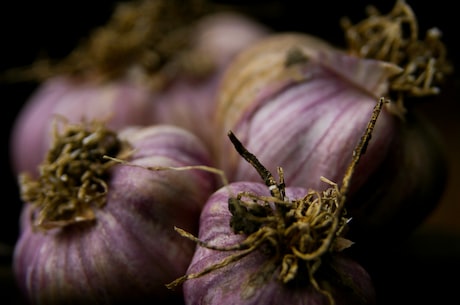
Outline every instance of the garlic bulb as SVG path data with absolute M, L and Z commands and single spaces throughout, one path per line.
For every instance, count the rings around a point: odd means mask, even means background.
M 232 130 L 267 166 L 270 171 L 275 171 L 277 164 L 283 167 L 291 185 L 319 188 L 318 177 L 323 176 L 336 180 L 342 176 L 348 161 L 348 153 L 354 146 L 369 117 L 376 100 L 386 92 L 388 78 L 401 70 L 397 67 L 383 62 L 352 57 L 334 49 L 318 39 L 302 34 L 291 33 L 274 34 L 243 51 L 233 63 L 227 72 L 220 91 L 215 120 L 221 139 L 227 130 Z M 226 170 L 231 180 L 237 181 L 258 179 L 250 165 L 240 160 L 237 153 L 229 149 L 230 143 L 222 139 L 218 149 L 219 165 Z M 372 156 L 372 162 L 367 161 L 369 154 L 384 155 L 388 148 L 387 139 L 392 132 L 397 119 L 384 111 L 374 133 L 374 140 L 362 162 L 369 171 L 378 166 L 379 158 Z M 343 140 L 339 142 L 335 134 Z M 366 180 L 365 176 L 357 179 Z
M 21 218 L 21 232 L 15 248 L 13 261 L 14 271 L 18 284 L 31 304 L 134 304 L 142 302 L 171 302 L 171 298 L 181 300 L 180 292 L 173 294 L 164 287 L 165 283 L 184 273 L 190 262 L 195 246 L 192 242 L 186 241 L 174 232 L 173 226 L 183 226 L 197 233 L 199 215 L 204 203 L 216 186 L 214 175 L 203 171 L 146 170 L 145 167 L 166 168 L 210 163 L 209 155 L 203 144 L 188 131 L 173 126 L 130 127 L 117 134 L 98 125 L 94 129 L 77 125 L 67 125 L 54 144 L 41 168 L 41 175 L 37 181 L 25 175 L 22 180 L 22 197 L 25 202 Z M 121 156 L 136 166 L 127 166 L 103 159 L 103 155 L 115 156 L 117 146 Z
M 231 150 L 224 136 L 231 129 L 242 141 L 273 172 L 278 165 L 283 167 L 289 185 L 319 189 L 324 188 L 317 177 L 324 176 L 335 182 L 346 170 L 348 152 L 357 141 L 376 100 L 383 96 L 396 102 L 387 104 L 373 134 L 373 139 L 356 171 L 348 205 L 353 211 L 353 223 L 372 223 L 377 232 L 396 219 L 411 219 L 407 223 L 395 225 L 394 231 L 403 236 L 426 217 L 436 204 L 442 192 L 446 175 L 443 149 L 433 132 L 425 133 L 432 129 L 430 123 L 416 115 L 415 97 L 439 94 L 437 85 L 450 70 L 439 30 L 429 30 L 424 41 L 418 40 L 415 16 L 404 1 L 398 1 L 388 16 L 374 12 L 368 19 L 354 26 L 344 23 L 351 50 L 334 47 L 321 39 L 302 33 L 277 33 L 261 40 L 241 52 L 229 68 L 222 81 L 214 123 L 220 140 L 215 145 L 218 166 L 226 171 L 231 181 L 255 181 L 259 178 L 250 165 L 240 159 L 237 153 Z M 398 180 L 392 179 L 395 174 L 387 169 L 390 163 L 393 171 L 397 171 Z M 406 26 L 410 30 L 409 38 L 404 37 Z M 406 180 L 402 172 L 411 174 Z M 359 190 L 360 195 L 352 196 Z M 421 150 L 416 152 L 413 146 Z M 432 172 L 426 169 L 437 169 Z
M 265 184 L 254 182 L 234 182 L 215 192 L 206 203 L 200 218 L 200 234 L 198 238 L 179 228 L 175 229 L 182 235 L 196 242 L 198 246 L 187 274 L 168 284 L 169 289 L 184 282 L 184 296 L 187 304 L 278 304 L 287 302 L 291 304 L 375 304 L 375 291 L 369 274 L 356 262 L 344 255 L 344 250 L 353 244 L 345 235 L 349 219 L 347 215 L 345 205 L 356 168 L 367 148 L 378 117 L 385 101 L 380 99 L 374 109 L 371 117 L 359 142 L 349 155 L 349 164 L 341 182 L 335 183 L 324 177 L 320 180 L 328 187 L 324 191 L 286 186 L 282 167 L 278 168 L 278 181 L 273 175 L 252 153 L 248 151 L 231 131 L 228 135 L 238 154 L 253 167 Z
M 320 304 L 375 304 L 375 292 L 372 280 L 368 273 L 361 265 L 345 254 L 332 254 L 328 253 L 321 257 L 321 263 L 315 260 L 305 261 L 293 255 L 289 256 L 298 266 L 298 270 L 292 269 L 293 274 L 299 273 L 288 282 L 283 282 L 282 273 L 289 260 L 285 259 L 282 263 L 278 260 L 284 253 L 271 252 L 274 245 L 268 242 L 249 253 L 247 247 L 232 251 L 219 251 L 202 246 L 198 246 L 188 270 L 188 274 L 195 274 L 205 270 L 210 271 L 201 276 L 189 279 L 183 283 L 184 298 L 187 305 L 210 304 L 237 304 L 241 305 L 258 304 L 274 305 L 279 304 L 307 305 Z M 248 237 L 243 234 L 236 234 L 229 224 L 232 218 L 232 214 L 229 210 L 229 189 L 235 194 L 242 192 L 248 193 L 269 198 L 270 194 L 267 187 L 261 183 L 247 182 L 235 182 L 217 191 L 209 199 L 201 215 L 199 239 L 219 248 L 231 248 L 235 245 L 239 245 Z M 307 194 L 306 188 L 287 187 L 285 196 L 294 200 L 299 200 Z M 237 256 L 241 254 L 241 258 L 218 269 L 210 270 L 211 266 L 218 264 L 232 256 Z M 317 237 L 313 223 L 309 236 Z M 314 273 L 316 282 L 310 281 L 308 272 Z M 256 241 L 252 240 L 251 246 L 255 245 Z M 284 251 L 283 246 L 279 245 L 280 250 Z M 284 239 L 289 243 L 289 236 Z M 274 234 L 273 241 L 278 238 Z

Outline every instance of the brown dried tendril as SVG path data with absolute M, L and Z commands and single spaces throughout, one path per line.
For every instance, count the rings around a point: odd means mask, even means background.
M 393 63 L 403 68 L 402 72 L 391 80 L 390 90 L 397 95 L 397 103 L 403 108 L 402 101 L 404 94 L 415 96 L 424 96 L 438 94 L 440 89 L 436 86 L 444 80 L 444 76 L 452 72 L 452 66 L 447 59 L 445 46 L 441 40 L 441 31 L 436 28 L 429 29 L 424 40 L 419 40 L 418 33 L 418 26 L 416 17 L 409 5 L 403 0 L 397 0 L 395 6 L 387 15 L 382 15 L 374 6 L 369 6 L 367 10 L 369 17 L 353 26 L 348 18 L 343 18 L 341 23 L 344 29 L 349 51 L 353 54 L 365 58 L 370 58 Z
M 353 243 L 342 236 L 349 219 L 346 217 L 345 204 L 347 194 L 353 173 L 371 138 L 372 132 L 379 114 L 386 100 L 382 97 L 376 105 L 364 134 L 353 151 L 352 160 L 344 176 L 340 187 L 322 176 L 321 179 L 331 186 L 323 192 L 311 190 L 302 198 L 292 199 L 285 197 L 285 186 L 282 168 L 278 167 L 279 181 L 260 163 L 256 157 L 248 151 L 231 131 L 227 134 L 238 153 L 256 169 L 270 191 L 271 196 L 261 196 L 247 192 L 243 192 L 229 198 L 228 207 L 231 214 L 230 226 L 235 233 L 247 236 L 241 243 L 227 247 L 220 247 L 204 241 L 179 228 L 175 228 L 178 233 L 205 248 L 221 251 L 240 251 L 227 257 L 218 263 L 207 267 L 199 272 L 185 275 L 166 285 L 170 290 L 187 280 L 197 278 L 238 260 L 258 249 L 270 255 L 271 266 L 280 266 L 278 278 L 282 283 L 287 283 L 299 276 L 302 270 L 307 271 L 309 281 L 313 287 L 326 296 L 331 304 L 335 303 L 331 294 L 320 286 L 315 277 L 315 273 L 321 265 L 322 258 L 325 254 L 341 251 Z
M 27 173 L 20 175 L 21 199 L 25 202 L 32 204 L 34 208 L 33 220 L 34 228 L 47 229 L 66 226 L 77 222 L 90 221 L 95 219 L 93 208 L 103 206 L 106 201 L 108 169 L 115 162 L 102 158 L 107 154 L 117 154 L 121 151 L 122 145 L 115 132 L 109 130 L 101 123 L 95 122 L 91 124 L 65 124 L 61 133 L 58 132 L 57 122 L 54 126 L 53 143 L 45 159 L 39 167 L 39 177 L 35 180 Z

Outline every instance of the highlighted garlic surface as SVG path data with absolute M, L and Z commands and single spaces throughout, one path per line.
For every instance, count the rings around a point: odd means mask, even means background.
M 181 300 L 181 292 L 171 293 L 163 284 L 186 272 L 194 251 L 195 245 L 174 233 L 174 225 L 183 226 L 197 233 L 199 215 L 205 201 L 216 187 L 215 175 L 201 171 L 149 171 L 142 167 L 184 166 L 210 163 L 208 151 L 196 137 L 187 131 L 172 126 L 131 127 L 119 133 L 119 140 L 126 149 L 120 150 L 119 156 L 138 166 L 125 166 L 109 160 L 103 161 L 101 154 L 115 155 L 113 150 L 104 150 L 104 143 L 113 145 L 113 133 L 102 133 L 100 128 L 97 134 L 107 134 L 109 138 L 98 136 L 85 129 L 77 133 L 72 125 L 60 136 L 68 138 L 54 143 L 68 143 L 55 148 L 42 165 L 41 172 L 45 175 L 36 180 L 29 178 L 23 178 L 22 193 L 25 203 L 21 218 L 21 232 L 14 251 L 13 266 L 17 281 L 25 296 L 31 304 L 135 304 L 151 302 L 167 303 Z M 86 173 L 77 177 L 71 173 L 82 171 Z M 83 159 L 89 155 L 93 156 L 91 160 Z

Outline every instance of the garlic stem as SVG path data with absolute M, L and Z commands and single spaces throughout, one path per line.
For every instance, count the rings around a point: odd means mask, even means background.
M 416 16 L 408 4 L 403 0 L 398 0 L 392 10 L 386 15 L 382 15 L 373 7 L 368 8 L 369 17 L 355 25 L 351 24 L 350 20 L 343 18 L 342 23 L 348 44 L 349 52 L 363 58 L 375 59 L 395 64 L 403 68 L 402 72 L 391 79 L 390 91 L 395 94 L 398 105 L 404 113 L 403 99 L 405 95 L 416 96 L 426 96 L 440 93 L 436 85 L 444 80 L 444 76 L 452 72 L 452 65 L 446 59 L 446 49 L 441 40 L 441 32 L 436 27 L 428 30 L 424 41 L 418 39 L 418 26 Z
M 284 200 L 284 196 L 283 191 L 284 186 L 282 185 L 283 181 L 279 184 L 278 184 L 273 176 L 268 169 L 265 168 L 256 157 L 256 156 L 251 153 L 247 150 L 233 133 L 232 131 L 228 131 L 228 136 L 238 153 L 249 163 L 254 167 L 261 177 L 269 189 L 272 196 L 280 200 Z
M 83 124 L 67 125 L 60 135 L 55 124 L 54 135 L 54 141 L 44 161 L 40 166 L 40 176 L 36 181 L 28 174 L 20 174 L 21 199 L 35 206 L 38 211 L 34 223 L 35 228 L 44 229 L 51 229 L 57 227 L 63 227 L 75 223 L 94 220 L 95 216 L 92 209 L 96 207 L 101 207 L 105 204 L 108 187 L 106 181 L 109 169 L 113 162 L 103 161 L 102 155 L 121 152 L 123 145 L 114 132 L 107 129 L 101 123 L 95 122 L 88 127 Z
M 374 107 L 372 114 L 365 131 L 358 144 L 353 151 L 352 160 L 345 173 L 342 181 L 342 185 L 340 189 L 340 192 L 344 198 L 348 191 L 354 171 L 361 157 L 365 154 L 368 144 L 371 139 L 373 130 L 377 121 L 377 119 L 381 111 L 384 103 L 389 103 L 382 96 Z

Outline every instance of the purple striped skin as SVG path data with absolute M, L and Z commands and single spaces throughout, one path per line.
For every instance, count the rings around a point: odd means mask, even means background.
M 209 305 L 213 304 L 226 305 L 255 305 L 259 304 L 270 305 L 288 304 L 297 305 L 318 305 L 329 304 L 325 296 L 314 290 L 311 285 L 289 287 L 279 282 L 276 277 L 279 270 L 268 276 L 269 280 L 259 286 L 250 286 L 245 283 L 246 279 L 262 268 L 267 258 L 258 251 L 254 251 L 238 261 L 220 269 L 215 270 L 203 276 L 185 281 L 183 285 L 184 296 L 187 305 Z M 201 214 L 199 238 L 214 245 L 223 246 L 230 246 L 238 243 L 245 239 L 243 235 L 234 234 L 229 225 L 231 214 L 228 209 L 228 203 L 229 193 L 227 188 L 221 188 L 210 197 Z M 338 272 L 351 281 L 359 295 L 350 294 L 349 289 L 333 283 L 335 277 L 326 280 L 331 284 L 336 305 L 347 304 L 375 304 L 375 293 L 372 281 L 368 273 L 356 262 L 341 255 L 335 255 L 331 262 Z M 222 260 L 234 252 L 217 251 L 198 246 L 188 270 L 187 274 L 198 272 Z M 264 184 L 249 182 L 236 182 L 229 185 L 233 194 L 244 191 L 267 196 L 271 195 Z M 306 193 L 305 188 L 295 187 L 287 187 L 285 192 L 290 199 L 303 197 Z
M 319 178 L 323 176 L 335 182 L 340 182 L 351 159 L 353 149 L 364 132 L 374 107 L 378 100 L 379 96 L 368 91 L 379 87 L 380 79 L 376 79 L 367 89 L 353 83 L 354 74 L 347 78 L 326 65 L 313 60 L 299 67 L 299 73 L 305 77 L 304 81 L 299 82 L 294 79 L 286 77 L 265 83 L 258 87 L 253 99 L 246 101 L 241 112 L 233 108 L 227 119 L 224 115 L 222 125 L 226 131 L 231 130 L 241 141 L 271 172 L 275 173 L 278 166 L 283 167 L 288 185 L 319 189 L 324 188 Z M 390 148 L 398 126 L 398 118 L 384 111 L 379 118 L 366 154 L 362 158 L 354 176 L 353 187 L 358 188 L 380 164 Z M 257 172 L 243 159 L 234 153 L 219 161 L 226 170 L 231 181 L 260 181 Z M 363 77 L 352 69 L 366 71 L 371 77 L 373 72 L 379 75 L 386 75 L 386 65 L 372 60 L 363 60 L 342 54 L 337 52 L 329 62 L 334 60 L 355 73 L 359 80 Z M 231 144 L 225 142 L 222 146 L 227 149 Z
M 324 68 L 317 68 L 310 72 L 315 75 L 304 83 L 291 83 L 275 94 L 265 95 L 255 103 L 231 129 L 242 142 L 273 174 L 279 165 L 283 168 L 287 185 L 305 187 L 320 190 L 326 187 L 318 177 L 323 176 L 339 184 L 351 159 L 354 147 L 364 132 L 376 101 L 374 97 Z M 406 113 L 404 122 L 384 108 L 378 119 L 370 142 L 353 175 L 347 207 L 353 218 L 352 227 L 356 238 L 367 242 L 384 244 L 375 234 L 389 241 L 395 242 L 402 240 L 417 228 L 435 208 L 445 188 L 447 171 L 445 151 L 436 129 L 426 119 L 415 112 Z M 238 160 L 233 169 L 228 171 L 232 181 L 260 181 L 260 177 L 250 164 L 237 155 Z M 286 120 L 287 116 L 295 119 Z
M 392 76 L 401 72 L 400 68 L 387 62 L 353 56 L 306 35 L 293 33 L 280 33 L 261 40 L 240 54 L 229 68 L 223 79 L 218 101 L 216 125 L 221 141 L 217 146 L 218 166 L 224 169 L 230 181 L 261 181 L 258 173 L 236 152 L 232 150 L 232 144 L 224 137 L 230 129 L 248 150 L 255 155 L 268 170 L 276 174 L 278 165 L 283 168 L 287 185 L 321 190 L 327 187 L 320 180 L 321 175 L 339 184 L 352 157 L 353 149 L 364 132 L 374 106 L 381 97 L 388 97 Z M 405 114 L 392 103 L 385 106 L 377 121 L 371 140 L 354 173 L 346 207 L 353 219 L 351 225 L 357 238 L 381 245 L 405 239 L 435 208 L 442 194 L 448 173 L 446 169 L 446 156 L 439 136 L 429 121 L 418 115 L 416 107 L 411 107 Z M 300 50 L 305 56 L 303 61 L 287 66 L 286 60 L 291 49 Z M 374 238 L 377 233 L 384 239 Z
M 306 84 L 300 84 L 292 87 L 265 101 L 264 106 L 246 114 L 247 120 L 242 120 L 233 128 L 233 132 L 240 137 L 245 144 L 271 172 L 276 172 L 277 165 L 283 167 L 288 185 L 307 187 L 318 189 L 324 188 L 318 177 L 323 176 L 335 182 L 339 182 L 349 164 L 354 147 L 365 129 L 376 100 L 365 96 L 338 79 L 336 83 L 331 86 L 331 75 L 317 78 Z M 378 167 L 380 161 L 385 155 L 391 141 L 390 136 L 394 126 L 389 123 L 393 119 L 388 116 L 382 116 L 379 120 L 367 153 L 368 157 L 364 156 L 354 179 L 354 187 L 365 181 L 369 174 Z M 236 168 L 235 181 L 247 180 L 252 181 L 257 181 L 258 177 L 257 173 L 248 163 L 241 159 Z M 295 119 L 286 121 L 290 117 Z
M 107 122 L 107 126 L 115 131 L 131 125 L 147 125 L 150 121 L 150 115 L 149 111 L 152 102 L 149 91 L 131 81 L 121 80 L 101 84 L 87 80 L 80 80 L 65 76 L 58 76 L 43 82 L 27 101 L 17 118 L 11 136 L 11 158 L 13 170 L 17 173 L 28 172 L 37 176 L 37 166 L 43 159 L 49 148 L 52 137 L 52 123 L 55 118 L 67 120 L 72 123 L 78 123 L 85 120 L 90 121 L 95 119 Z
M 184 239 L 174 231 L 174 226 L 183 227 L 197 233 L 199 216 L 204 203 L 216 186 L 216 176 L 200 170 L 155 172 L 140 168 L 116 164 L 112 169 L 106 206 L 96 211 L 96 222 L 42 232 L 31 230 L 31 206 L 25 204 L 21 219 L 21 234 L 15 247 L 14 260 L 14 271 L 19 285 L 32 304 L 134 304 L 148 302 L 157 304 L 167 304 L 173 299 L 181 299 L 181 290 L 171 292 L 164 285 L 185 272 L 191 260 L 195 246 L 193 242 Z M 121 134 L 137 149 L 132 158 L 133 163 L 144 166 L 183 166 L 209 163 L 209 155 L 201 142 L 187 131 L 168 126 L 156 126 L 137 130 L 133 128 Z

